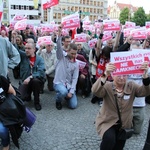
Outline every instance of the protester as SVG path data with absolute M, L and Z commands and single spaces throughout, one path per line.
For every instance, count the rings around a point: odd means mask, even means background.
M 43 58 L 40 57 L 35 54 L 35 44 L 32 42 L 25 44 L 25 52 L 21 51 L 19 51 L 21 57 L 20 68 L 20 77 L 22 81 L 23 84 L 27 85 L 27 89 L 26 87 L 25 89 L 28 94 L 28 97 L 24 100 L 29 101 L 31 101 L 31 94 L 33 91 L 34 99 L 34 105 L 36 110 L 41 110 L 40 98 L 40 87 L 43 86 L 43 85 L 45 81 L 45 67 Z
M 98 134 L 102 137 L 102 141 L 100 147 L 101 150 L 123 150 L 126 140 L 121 140 L 117 139 L 117 135 L 119 134 L 120 124 L 116 106 L 115 99 L 116 98 L 121 112 L 122 128 L 131 128 L 132 126 L 132 107 L 135 96 L 140 97 L 142 97 L 148 95 L 150 90 L 148 74 L 147 73 L 149 67 L 147 62 L 145 62 L 141 65 L 140 69 L 144 71 L 143 76 L 143 85 L 140 86 L 132 81 L 131 82 L 127 82 L 127 75 L 113 76 L 113 82 L 110 82 L 106 81 L 108 76 L 113 72 L 116 68 L 113 63 L 109 63 L 106 67 L 106 70 L 103 76 L 100 77 L 94 84 L 92 88 L 92 92 L 97 96 L 103 98 L 103 104 L 98 115 L 96 119 L 96 126 Z
M 74 109 L 77 107 L 77 99 L 75 91 L 76 91 L 76 86 L 78 78 L 79 71 L 79 67 L 77 62 L 76 61 L 77 47 L 75 44 L 71 43 L 68 48 L 67 52 L 65 52 L 62 46 L 61 39 L 62 39 L 61 34 L 62 36 L 62 26 L 60 26 L 58 30 L 57 50 L 56 53 L 58 61 L 56 65 L 55 75 L 53 83 L 54 83 L 54 89 L 56 92 L 56 108 L 59 110 L 63 109 L 62 108 L 62 101 L 65 97 L 66 98 L 68 105 L 69 108 Z M 67 43 L 71 42 L 70 41 L 71 40 L 67 39 Z
M 47 86 L 49 90 L 49 91 L 53 91 L 54 90 L 53 87 L 53 81 L 55 73 L 55 68 L 57 59 L 56 55 L 56 51 L 54 49 L 54 43 L 52 42 L 53 43 L 45 44 L 45 49 L 39 49 L 37 52 L 38 56 L 39 55 L 44 59 L 46 71 L 45 71 L 48 83 Z

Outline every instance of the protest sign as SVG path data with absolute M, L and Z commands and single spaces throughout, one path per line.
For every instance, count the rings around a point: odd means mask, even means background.
M 95 45 L 97 42 L 97 38 L 95 38 L 91 40 L 88 42 L 89 47 L 91 48 L 95 47 Z
M 14 25 L 14 29 L 17 30 L 25 30 L 27 26 L 27 19 L 24 19 L 19 21 Z
M 52 44 L 51 36 L 42 36 L 44 37 L 39 37 L 37 43 L 37 45 L 41 46 L 42 45 L 48 44 Z
M 81 61 L 77 59 L 76 60 L 79 66 L 79 69 L 83 69 L 85 67 L 86 63 L 86 62 Z
M 88 35 L 84 34 L 75 34 L 75 42 L 86 42 L 86 36 Z
M 79 14 L 77 13 L 70 15 L 62 18 L 62 20 L 63 28 L 77 28 L 81 25 L 80 24 Z
M 104 31 L 116 31 L 120 30 L 120 21 L 118 20 L 113 19 L 111 20 L 103 20 Z
M 102 42 L 112 39 L 112 33 L 111 35 L 112 31 L 104 31 L 104 36 L 103 34 Z
M 141 64 L 144 62 L 144 55 L 142 51 L 131 51 L 127 52 L 112 52 L 111 55 L 111 59 L 110 61 L 114 63 L 116 67 L 116 69 L 113 73 L 113 75 L 121 75 L 138 74 L 143 74 L 143 71 L 141 70 L 140 69 Z
M 43 4 L 43 8 L 44 10 L 52 7 L 53 6 L 57 5 L 58 4 L 58 0 L 42 0 Z
M 133 39 L 146 39 L 147 37 L 147 33 L 145 28 L 139 28 L 135 29 L 131 31 L 131 36 L 132 34 Z
M 125 27 L 128 28 L 135 28 L 136 24 L 134 22 L 126 21 L 125 23 Z

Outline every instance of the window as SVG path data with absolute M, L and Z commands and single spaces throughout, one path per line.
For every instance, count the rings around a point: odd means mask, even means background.
M 29 6 L 26 6 L 26 10 L 29 10 Z
M 19 9 L 19 6 L 17 5 L 16 4 L 15 9 Z
M 3 19 L 6 20 L 7 20 L 7 14 L 5 13 L 3 13 Z
M 14 9 L 14 5 L 11 5 L 11 9 Z
M 21 6 L 21 10 L 24 10 L 24 6 Z
M 3 7 L 6 8 L 7 7 L 6 2 L 3 2 Z

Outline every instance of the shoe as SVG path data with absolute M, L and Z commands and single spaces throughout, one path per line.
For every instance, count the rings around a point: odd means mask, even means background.
M 38 111 L 42 109 L 41 105 L 38 103 L 34 105 L 36 110 Z
M 91 100 L 91 103 L 95 104 L 97 101 L 97 97 L 93 97 Z
M 60 110 L 62 109 L 62 105 L 61 102 L 56 102 L 56 107 L 59 111 Z

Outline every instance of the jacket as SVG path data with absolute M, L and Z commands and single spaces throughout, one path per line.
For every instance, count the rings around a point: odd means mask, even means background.
M 51 77 L 54 77 L 55 71 L 56 62 L 57 62 L 56 52 L 57 51 L 53 50 L 50 52 L 50 56 L 49 53 L 47 53 L 46 49 L 41 50 L 43 51 L 38 50 L 37 53 L 37 55 L 41 56 L 44 60 L 46 70 L 46 74 Z
M 23 82 L 27 77 L 29 77 L 31 75 L 31 71 L 32 73 L 33 78 L 38 78 L 42 80 L 44 83 L 45 79 L 45 67 L 43 58 L 37 55 L 36 54 L 36 58 L 33 68 L 30 67 L 30 63 L 29 58 L 25 55 L 27 54 L 23 51 L 19 50 L 20 56 L 21 56 L 20 69 L 20 76 Z
M 114 91 L 115 87 L 114 86 L 114 82 L 107 82 L 102 86 L 101 82 L 101 78 L 99 78 L 95 83 L 92 88 L 92 91 L 96 96 L 104 98 L 103 99 L 103 104 L 96 118 L 96 127 L 98 134 L 102 137 L 105 132 L 106 131 L 112 126 L 116 124 L 119 119 L 118 116 L 115 100 Z M 119 107 L 121 111 L 121 115 L 122 123 L 123 128 L 131 128 L 132 126 L 132 108 L 135 97 L 141 97 L 149 95 L 150 89 L 149 83 L 147 86 L 141 85 L 141 86 L 137 84 L 132 81 L 128 82 L 127 81 L 124 87 L 124 93 L 122 97 L 117 98 Z M 147 83 L 144 81 L 149 79 L 143 79 L 143 83 Z M 148 81 L 147 81 L 148 83 L 150 82 Z

